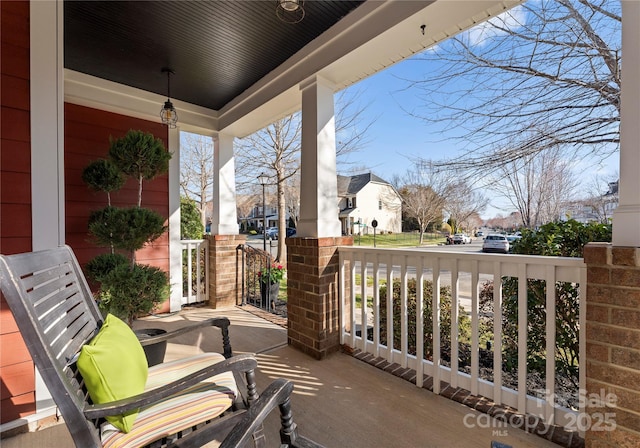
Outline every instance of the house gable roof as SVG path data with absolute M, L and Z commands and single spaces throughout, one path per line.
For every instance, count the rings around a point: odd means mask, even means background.
M 390 185 L 388 182 L 372 173 L 366 173 L 352 176 L 345 176 L 337 175 L 337 188 L 339 197 L 354 195 L 364 188 L 368 183 L 373 182 Z

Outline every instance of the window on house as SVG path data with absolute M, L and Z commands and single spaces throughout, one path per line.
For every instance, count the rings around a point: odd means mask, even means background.
M 382 210 L 382 202 L 380 199 L 378 205 L 379 210 Z

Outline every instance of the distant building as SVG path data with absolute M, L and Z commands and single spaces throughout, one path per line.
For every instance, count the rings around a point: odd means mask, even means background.
M 377 221 L 376 232 L 381 233 L 401 233 L 401 210 L 402 202 L 401 197 L 395 188 L 390 183 L 371 173 L 352 176 L 337 176 L 337 186 L 339 201 L 339 218 L 341 222 L 342 231 L 343 235 L 352 235 L 373 233 L 372 221 Z
M 619 200 L 618 193 L 618 181 L 608 183 L 608 190 L 605 194 L 579 201 L 575 201 L 567 204 L 563 217 L 566 219 L 573 219 L 579 222 L 585 223 L 596 222 L 606 223 L 611 221 L 614 212 L 618 205 Z

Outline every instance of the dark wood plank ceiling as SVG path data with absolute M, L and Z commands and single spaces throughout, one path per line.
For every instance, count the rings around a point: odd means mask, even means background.
M 171 97 L 212 109 L 218 110 L 322 33 L 363 2 L 309 0 L 303 3 L 306 14 L 303 20 L 296 24 L 283 23 L 276 16 L 276 1 L 243 0 L 229 1 L 88 1 L 66 0 L 64 4 L 64 63 L 66 68 L 162 95 L 167 94 L 167 77 L 161 71 L 161 67 L 170 67 L 176 72 L 171 77 Z

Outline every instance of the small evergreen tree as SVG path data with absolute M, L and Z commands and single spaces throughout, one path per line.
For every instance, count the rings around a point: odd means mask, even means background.
M 87 265 L 88 276 L 101 284 L 98 296 L 101 309 L 125 320 L 131 325 L 135 316 L 148 313 L 169 297 L 169 279 L 165 272 L 152 266 L 136 263 L 135 253 L 146 244 L 154 241 L 166 232 L 165 218 L 155 211 L 141 207 L 143 181 L 152 179 L 168 171 L 168 165 L 171 155 L 165 148 L 161 140 L 148 133 L 130 130 L 124 137 L 110 140 L 109 160 L 92 162 L 83 172 L 83 179 L 93 190 L 108 192 L 108 204 L 105 208 L 92 212 L 89 219 L 89 231 L 98 245 L 110 247 L 113 253 L 99 255 Z M 133 207 L 124 208 L 111 206 L 109 193 L 122 187 L 126 176 L 133 177 L 138 183 L 137 203 Z M 124 251 L 128 256 L 128 263 L 123 263 L 123 256 L 115 251 Z

